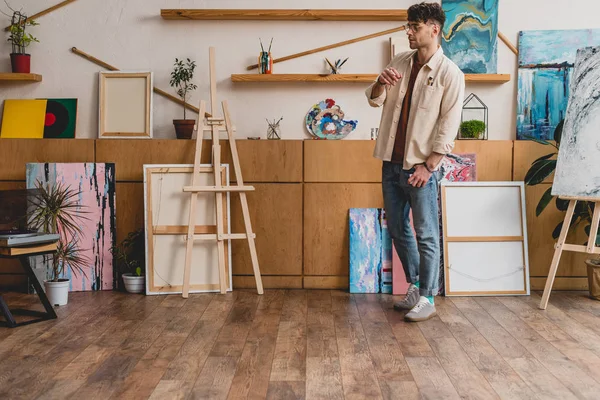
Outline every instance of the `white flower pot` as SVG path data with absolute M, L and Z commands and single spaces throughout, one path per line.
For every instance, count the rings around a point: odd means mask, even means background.
M 61 279 L 57 282 L 49 281 L 45 280 L 44 283 L 46 295 L 49 301 L 52 306 L 57 306 L 66 305 L 68 302 L 69 285 L 70 281 L 67 279 Z
M 131 293 L 142 293 L 145 288 L 145 276 L 137 276 L 130 273 L 126 273 L 122 275 L 126 290 Z

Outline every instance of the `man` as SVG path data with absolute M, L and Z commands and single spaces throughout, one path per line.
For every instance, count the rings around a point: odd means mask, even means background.
M 463 72 L 444 55 L 438 40 L 445 22 L 445 15 L 439 3 L 423 3 L 412 5 L 408 10 L 408 22 L 406 29 L 411 50 L 396 56 L 366 91 L 369 104 L 374 107 L 383 107 L 378 138 L 373 156 L 382 160 L 382 187 L 388 227 L 410 285 L 406 297 L 393 306 L 398 310 L 410 310 L 404 317 L 409 321 L 424 321 L 436 315 L 433 297 L 438 293 L 440 246 L 438 214 L 438 185 L 441 178 L 439 167 L 444 155 L 452 151 L 460 123 L 465 84 Z M 416 242 L 409 219 L 411 208 L 416 236 Z

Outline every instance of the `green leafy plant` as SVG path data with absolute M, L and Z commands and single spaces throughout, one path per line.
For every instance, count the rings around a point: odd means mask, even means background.
M 554 134 L 554 143 L 549 141 L 527 136 L 525 138 L 547 146 L 554 147 L 556 150 L 537 159 L 533 162 L 524 179 L 526 185 L 534 186 L 540 184 L 555 171 L 557 162 L 556 156 L 558 155 L 560 146 L 564 120 L 562 120 L 555 129 Z M 575 207 L 573 217 L 570 224 L 569 229 L 572 229 L 583 223 L 585 224 L 584 231 L 589 238 L 593 213 L 595 203 L 588 201 L 578 201 Z M 553 187 L 549 187 L 544 193 L 537 204 L 536 211 L 536 216 L 539 216 L 553 199 L 551 192 Z M 569 201 L 556 197 L 555 202 L 557 209 L 564 212 L 568 209 Z M 561 221 L 552 232 L 552 236 L 555 240 L 559 237 L 564 221 Z M 594 233 L 596 240 L 596 245 L 600 247 L 600 231 Z
M 484 122 L 479 120 L 469 120 L 461 123 L 460 128 L 461 137 L 466 138 L 471 138 L 475 139 L 480 137 L 484 132 L 486 127 Z
M 26 48 L 33 42 L 40 42 L 37 38 L 26 32 L 26 28 L 29 26 L 34 26 L 39 25 L 36 21 L 27 18 L 27 16 L 19 11 L 13 11 L 13 13 L 9 30 L 10 34 L 8 40 L 12 46 L 12 53 L 17 54 L 26 54 Z
M 111 250 L 116 259 L 116 263 L 117 267 L 121 273 L 130 273 L 136 276 L 142 276 L 142 268 L 145 264 L 145 244 L 144 229 L 139 229 L 129 233 L 127 237 L 119 244 L 113 247 Z
M 185 103 L 187 98 L 188 92 L 197 89 L 197 86 L 191 82 L 194 75 L 194 71 L 196 67 L 195 61 L 193 61 L 187 58 L 185 63 L 177 58 L 176 57 L 173 72 L 172 70 L 170 84 L 173 88 L 177 88 L 177 93 L 182 99 L 184 103 L 183 107 L 184 113 L 184 119 L 186 119 L 186 110 Z
M 79 237 L 83 236 L 83 232 L 79 224 L 82 220 L 88 219 L 84 216 L 83 206 L 79 205 L 77 200 L 81 192 L 72 189 L 59 182 L 53 185 L 45 186 L 38 180 L 36 184 L 37 193 L 31 201 L 32 210 L 29 219 L 29 227 L 47 233 L 58 233 L 60 237 L 57 246 L 57 251 L 49 256 L 52 260 L 52 281 L 57 282 L 67 267 L 71 270 L 76 277 L 79 272 L 86 276 L 85 268 L 89 266 L 90 261 L 81 254 L 81 250 L 78 245 Z

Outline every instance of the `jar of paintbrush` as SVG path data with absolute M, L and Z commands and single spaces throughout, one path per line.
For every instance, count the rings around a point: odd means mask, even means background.
M 272 38 L 270 43 L 268 51 L 265 51 L 261 40 L 259 38 L 261 46 L 261 51 L 258 58 L 258 68 L 260 74 L 272 74 L 273 60 L 271 54 L 271 47 L 273 39 Z

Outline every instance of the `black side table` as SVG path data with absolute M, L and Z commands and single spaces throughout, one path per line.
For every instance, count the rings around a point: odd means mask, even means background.
M 29 262 L 29 257 L 32 256 L 48 254 L 56 252 L 57 246 L 56 242 L 37 246 L 19 247 L 0 247 L 0 258 L 18 258 L 31 283 L 32 283 L 38 296 L 46 311 L 42 312 L 30 310 L 18 309 L 10 310 L 0 294 L 0 310 L 6 321 L 0 321 L 0 325 L 11 328 L 57 318 L 56 312 L 50 303 L 42 287 Z M 14 319 L 13 314 L 17 314 L 38 317 L 38 318 L 18 323 Z

